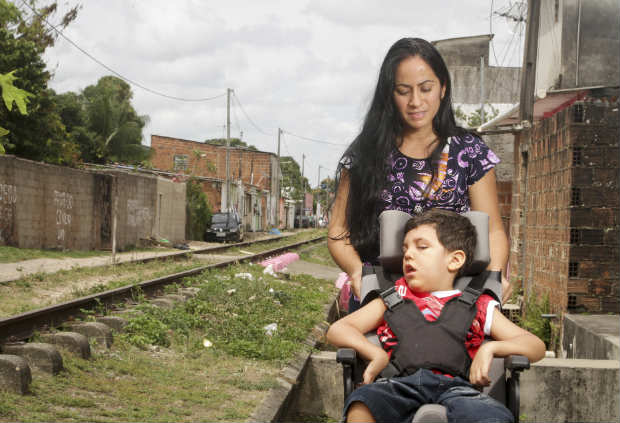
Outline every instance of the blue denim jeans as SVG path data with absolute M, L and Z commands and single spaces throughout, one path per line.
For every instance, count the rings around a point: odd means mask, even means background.
M 440 404 L 446 406 L 448 422 L 483 422 L 490 423 L 514 421 L 512 414 L 506 407 L 494 399 L 478 391 L 467 381 L 459 377 L 452 378 L 442 375 L 435 374 L 428 369 L 421 369 L 409 376 L 387 379 L 381 379 L 372 384 L 362 386 L 354 391 L 346 400 L 344 410 L 345 420 L 348 409 L 352 403 L 358 401 L 364 403 L 369 409 L 377 422 L 410 422 L 418 409 L 425 404 Z

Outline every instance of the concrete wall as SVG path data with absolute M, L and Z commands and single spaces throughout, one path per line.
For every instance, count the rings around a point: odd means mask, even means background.
M 116 200 L 117 222 L 117 247 L 121 249 L 138 244 L 140 239 L 150 237 L 157 228 L 156 220 L 158 193 L 175 199 L 165 211 L 162 207 L 161 234 L 175 243 L 184 239 L 185 189 L 179 187 L 164 189 L 164 185 L 158 185 L 156 177 L 113 171 L 86 171 L 40 163 L 9 156 L 0 156 L 0 245 L 9 245 L 22 248 L 37 248 L 87 250 L 111 248 L 112 234 L 112 205 Z M 184 217 L 171 222 L 166 217 L 180 214 Z
M 619 320 L 617 315 L 582 315 L 566 314 L 564 317 L 561 358 L 580 359 L 607 360 L 620 360 L 619 331 L 618 333 Z
M 594 1 L 580 0 L 542 0 L 541 9 L 536 78 L 536 92 L 542 97 L 548 88 L 561 89 L 602 85 L 617 85 L 620 78 L 619 62 L 620 58 L 620 6 L 616 0 L 598 0 Z
M 620 418 L 620 409 L 619 362 L 615 360 L 584 360 L 552 359 L 548 358 L 533 364 L 530 370 L 524 372 L 521 377 L 521 406 L 520 413 L 523 417 L 521 421 L 530 422 L 617 422 Z
M 163 238 L 177 242 L 185 239 L 186 213 L 186 183 L 177 183 L 161 177 L 157 178 L 157 206 L 155 210 L 155 218 L 152 233 L 156 238 Z

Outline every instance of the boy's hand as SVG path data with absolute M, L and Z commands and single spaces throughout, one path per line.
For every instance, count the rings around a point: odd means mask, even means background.
M 378 375 L 387 365 L 389 361 L 389 357 L 386 351 L 380 350 L 376 355 L 368 364 L 363 374 L 363 384 L 369 384 L 373 382 Z
M 486 386 L 490 385 L 490 380 L 488 376 L 491 363 L 494 356 L 493 346 L 494 342 L 492 341 L 486 343 L 481 346 L 475 356 L 470 369 L 470 381 L 473 385 L 482 386 Z

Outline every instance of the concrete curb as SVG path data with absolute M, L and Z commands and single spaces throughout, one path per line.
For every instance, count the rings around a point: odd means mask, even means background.
M 296 391 L 299 387 L 302 377 L 310 360 L 312 353 L 312 349 L 316 348 L 325 334 L 329 326 L 329 322 L 325 321 L 314 327 L 311 333 L 304 342 L 307 347 L 294 358 L 291 363 L 280 371 L 280 375 L 277 380 L 279 385 L 268 392 L 267 396 L 246 422 L 276 422 L 288 417 L 284 414 L 287 412 Z M 336 313 L 338 293 L 325 308 L 325 315 L 329 321 Z

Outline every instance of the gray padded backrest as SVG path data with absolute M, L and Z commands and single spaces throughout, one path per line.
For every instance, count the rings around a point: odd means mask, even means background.
M 402 272 L 402 261 L 403 257 L 402 244 L 404 237 L 404 228 L 406 223 L 412 217 L 407 213 L 395 210 L 386 210 L 380 214 L 379 218 L 380 230 L 380 253 L 379 260 L 382 266 L 391 273 L 398 273 Z M 486 213 L 477 211 L 470 211 L 463 214 L 464 216 L 468 217 L 476 229 L 477 237 L 477 244 L 472 264 L 465 275 L 475 275 L 480 273 L 485 270 L 490 261 L 488 227 L 488 216 Z

